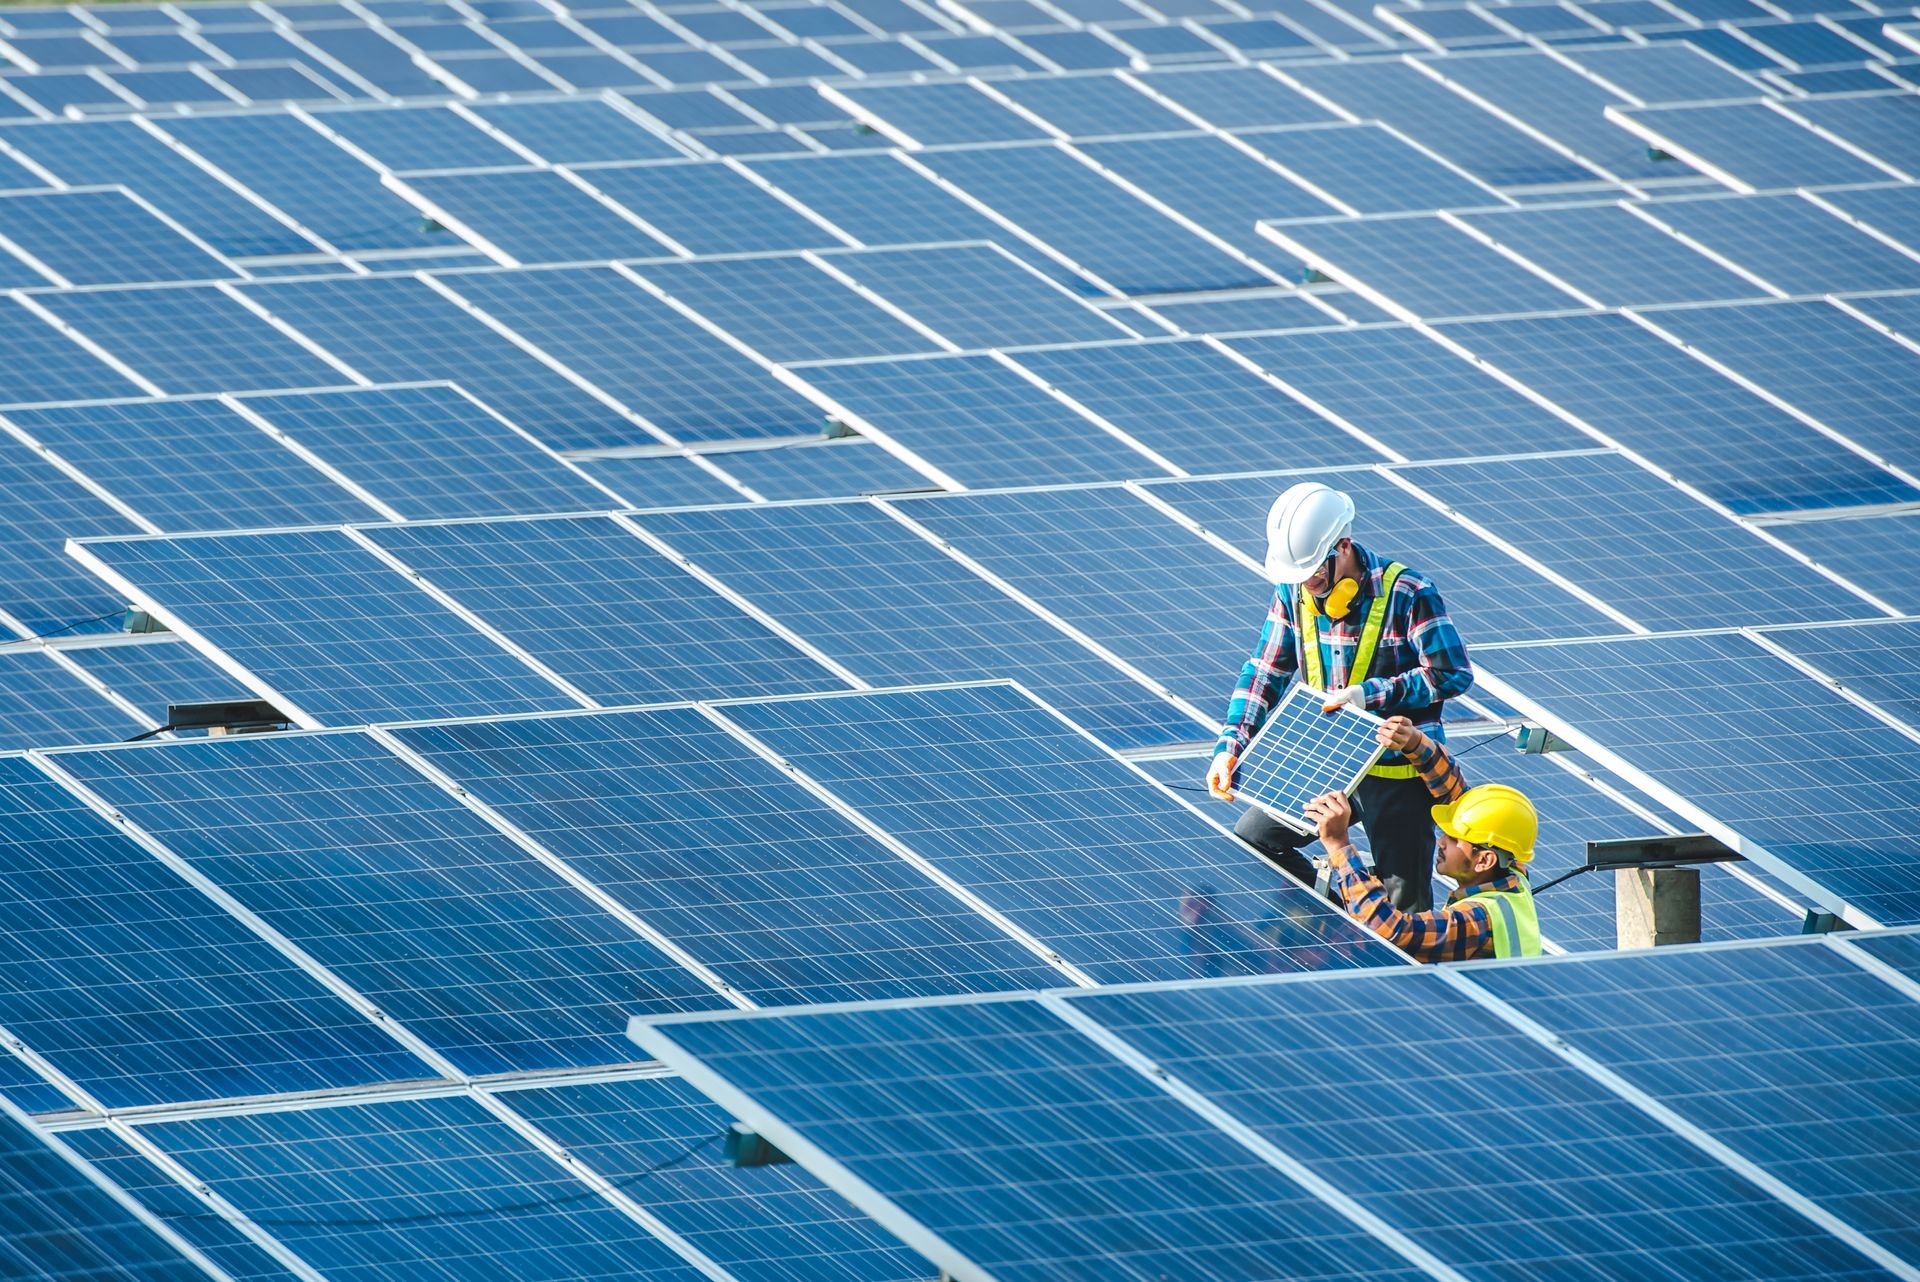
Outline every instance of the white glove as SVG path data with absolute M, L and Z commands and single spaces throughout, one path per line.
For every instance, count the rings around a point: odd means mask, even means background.
M 1223 750 L 1214 757 L 1207 775 L 1207 783 L 1212 794 L 1216 799 L 1227 801 L 1233 799 L 1232 786 L 1232 778 L 1236 757 L 1231 750 Z
M 1364 711 L 1366 706 L 1365 692 L 1361 685 L 1350 685 L 1339 690 L 1328 692 L 1323 703 L 1323 711 L 1331 713 L 1337 711 L 1343 706 L 1350 706 L 1356 710 Z

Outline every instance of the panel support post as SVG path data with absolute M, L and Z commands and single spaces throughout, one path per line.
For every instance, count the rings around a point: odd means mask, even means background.
M 1617 946 L 1621 949 L 1635 949 L 1666 945 L 1699 942 L 1701 929 L 1699 870 L 1695 868 L 1623 868 L 1616 871 Z

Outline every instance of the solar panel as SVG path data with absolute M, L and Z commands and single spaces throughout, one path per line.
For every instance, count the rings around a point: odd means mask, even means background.
M 1570 412 L 1733 509 L 1744 513 L 1907 501 L 1917 493 L 1884 470 L 1827 439 L 1621 315 L 1589 316 L 1486 322 L 1448 326 L 1445 335 Z
M 157 287 L 147 288 L 54 292 L 35 295 L 36 302 L 168 394 L 338 385 L 344 373 L 215 287 Z
M 832 87 L 827 96 L 900 145 L 912 147 L 946 144 L 1041 139 L 1050 136 L 1048 131 L 964 82 Z
M 1602 115 L 1607 107 L 1630 101 L 1544 53 L 1529 52 L 1431 61 L 1425 64 L 1468 93 L 1518 118 L 1606 172 L 1629 181 L 1667 176 L 1672 166 L 1649 158 L 1643 145 Z
M 81 190 L 40 194 L 21 193 L 0 198 L 0 237 L 54 274 L 56 283 L 87 284 L 223 278 L 233 274 L 230 266 L 140 206 L 122 190 Z
M 83 551 L 241 666 L 278 695 L 277 706 L 323 723 L 350 724 L 423 717 L 569 708 L 579 704 L 339 530 L 89 542 Z
M 5 420 L 117 498 L 161 531 L 176 532 L 379 519 L 379 513 L 218 399 L 115 401 L 7 411 Z
M 1835 620 L 1873 613 L 1870 605 L 1740 525 L 1616 454 L 1585 454 L 1407 469 L 1401 474 L 1536 561 L 1612 606 L 1619 613 L 1657 631 L 1694 629 L 1706 617 L 1728 625 Z M 1683 557 L 1670 555 L 1677 546 L 1688 550 Z
M 935 483 L 907 462 L 870 441 L 852 437 L 810 441 L 784 442 L 764 448 L 730 450 L 708 456 L 717 465 L 723 465 L 727 474 L 771 501 L 910 492 L 935 489 Z
M 771 361 L 784 362 L 878 355 L 895 355 L 939 350 L 940 344 L 802 257 L 795 256 L 712 260 L 639 266 L 635 271 L 662 292 Z
M 1916 1065 L 1914 1041 L 1920 1008 L 1903 992 L 1816 942 L 1771 947 L 1631 954 L 1587 965 L 1497 968 L 1475 981 L 1763 1169 L 1891 1251 L 1907 1256 L 1914 1248 L 1911 1108 Z M 1868 952 L 1892 958 L 1911 954 L 1911 936 L 1861 941 Z
M 1001 148 L 938 150 L 915 153 L 916 160 L 998 213 L 1006 217 L 1092 275 L 1125 292 L 1169 292 L 1193 289 L 1227 289 L 1274 283 L 1275 277 L 1256 270 L 1187 230 L 1071 156 L 1051 146 L 1016 146 Z
M 64 646 L 63 655 L 143 713 L 153 725 L 163 724 L 170 704 L 252 698 L 245 685 L 186 642 L 167 636 L 130 637 L 129 644 Z
M 143 390 L 14 299 L 0 307 L 0 337 L 10 357 L 0 365 L 0 401 L 14 403 L 137 395 Z
M 1382 753 L 1377 718 L 1347 710 L 1329 714 L 1321 710 L 1324 693 L 1296 684 L 1282 694 L 1251 744 L 1235 763 L 1234 793 L 1301 831 L 1311 832 L 1314 825 L 1303 817 L 1307 803 L 1332 792 L 1351 792 Z
M 419 175 L 406 178 L 402 195 L 410 191 L 415 202 L 437 220 L 458 228 L 466 238 L 524 264 L 657 256 L 674 248 L 558 172 L 544 169 L 451 174 Z
M 963 349 L 1101 340 L 1132 336 L 1127 328 L 1024 265 L 1013 255 L 991 246 L 961 245 L 841 252 L 823 258 L 829 265 Z
M 802 366 L 789 372 L 831 418 L 913 453 L 959 485 L 981 487 L 1028 484 L 1041 477 L 1056 481 L 1116 480 L 1163 471 L 1151 458 L 987 354 L 935 358 Z
M 1129 77 L 1157 96 L 1172 102 L 1205 123 L 1222 128 L 1331 121 L 1338 118 L 1322 106 L 1257 67 L 1228 67 L 1191 70 L 1156 69 Z
M 1784 114 L 1773 111 L 1760 102 L 1621 109 L 1611 114 L 1659 149 L 1674 154 L 1737 191 L 1801 186 L 1881 181 L 1897 175 L 1836 146 Z
M 1525 209 L 1463 216 L 1462 222 L 1604 306 L 1765 298 L 1770 291 L 1692 249 L 1685 242 L 1617 205 Z
M 430 247 L 450 242 L 448 233 L 423 231 L 417 212 L 379 184 L 379 174 L 295 118 L 273 114 L 168 117 L 164 132 L 295 219 L 300 225 L 340 250 Z
M 21 749 L 79 743 L 111 742 L 159 724 L 138 721 L 44 651 L 36 648 L 0 648 L 0 749 Z
M 1237 136 L 1301 182 L 1360 213 L 1382 213 L 1501 204 L 1499 195 L 1464 171 L 1451 166 L 1375 122 L 1324 127 L 1244 132 Z
M 724 1000 L 626 924 L 404 762 L 361 733 L 255 736 L 61 755 L 61 766 L 467 1074 L 612 1063 L 632 1058 L 616 1038 L 622 1011 L 711 1008 Z
M 73 634 L 100 631 L 118 624 L 123 601 L 60 552 L 66 538 L 137 533 L 139 527 L 33 450 L 9 437 L 0 440 L 0 489 L 7 497 L 0 516 L 0 606 L 27 632 Z
M 1920 251 L 1920 184 L 1873 188 L 1858 188 L 1821 192 L 1819 198 L 1821 202 L 1839 209 L 1847 218 L 1874 230 L 1911 250 Z
M 1247 292 L 1237 295 L 1225 294 L 1193 300 L 1156 301 L 1152 305 L 1152 313 L 1190 335 L 1222 334 L 1269 330 L 1286 330 L 1321 327 L 1341 323 L 1302 294 L 1287 292 Z M 1319 295 L 1335 307 L 1358 296 L 1336 292 Z
M 1086 488 L 971 495 L 898 501 L 898 509 L 1208 715 L 1221 710 L 1271 601 L 1272 587 L 1260 575 L 1121 488 Z
M 366 536 L 594 698 L 614 703 L 727 695 L 747 686 L 777 694 L 843 688 L 843 682 L 617 523 L 604 517 L 387 525 L 367 529 Z
M 1920 145 L 1913 140 L 1920 131 L 1920 104 L 1910 92 L 1858 97 L 1811 99 L 1795 102 L 1791 113 L 1842 139 L 1910 177 L 1920 172 Z
M 241 404 L 409 519 L 543 513 L 605 509 L 617 500 L 512 425 L 449 385 L 424 385 L 249 396 Z
M 703 254 L 835 247 L 849 242 L 725 165 L 711 162 L 684 162 L 584 169 L 579 173 L 598 190 L 645 221 L 647 225 L 692 253 Z
M 1395 956 L 1343 916 L 1226 837 L 1226 833 L 1010 687 L 981 687 L 727 705 L 725 715 L 1087 975 L 1101 982 L 1391 964 Z
M 1065 138 L 1092 138 L 1108 135 L 1186 131 L 1192 123 L 1115 76 L 1055 77 L 1008 79 L 991 82 L 988 92 L 1005 98 L 1034 114 Z M 945 138 L 940 141 L 966 141 L 958 138 Z
M 1920 696 L 1916 696 L 1911 678 L 1920 655 L 1920 638 L 1907 624 L 1874 622 L 1852 627 L 1812 629 L 1784 628 L 1766 633 L 1770 641 L 1805 661 L 1810 667 L 1920 729 Z
M 1790 293 L 1820 293 L 1858 289 L 1920 287 L 1920 260 L 1879 242 L 1795 194 L 1650 202 L 1644 210 L 1658 221 Z
M 580 459 L 580 466 L 592 478 L 615 491 L 631 508 L 671 507 L 740 502 L 747 496 L 713 471 L 685 455 L 653 453 L 627 456 L 592 457 Z
M 1838 521 L 1789 521 L 1767 526 L 1768 532 L 1905 612 L 1920 612 L 1920 593 L 1902 571 L 1908 557 L 1920 548 L 1920 521 L 1907 520 L 1904 514 Z
M 125 1192 L 109 1182 L 9 1104 L 0 1101 L 0 1210 L 4 1210 L 8 1227 L 5 1257 L 10 1273 L 61 1282 L 199 1282 L 215 1275 L 182 1253 L 178 1237 L 163 1233 L 154 1217 L 138 1210 Z
M 863 678 L 879 686 L 1004 678 L 1015 679 L 1116 747 L 1138 747 L 1205 733 L 1194 720 L 1144 686 L 1121 673 L 883 512 L 864 503 L 717 509 L 642 517 L 641 524 Z
M 401 740 L 594 883 L 746 998 L 767 1005 L 1020 989 L 1059 981 L 1061 975 L 969 906 L 693 709 L 539 718 L 397 731 Z M 725 802 L 715 807 L 715 779 Z
M 1076 347 L 1015 353 L 1017 363 L 1182 468 L 1198 473 L 1219 469 L 1227 459 L 1247 467 L 1282 466 L 1309 460 L 1321 465 L 1379 460 L 1382 455 L 1331 422 L 1289 398 L 1271 384 L 1210 345 L 1195 341 Z
M 1439 318 L 1568 310 L 1581 304 L 1580 299 L 1437 217 L 1414 216 L 1390 218 L 1328 219 L 1262 225 L 1264 233 L 1318 270 L 1406 317 Z
M 478 1100 L 459 1096 L 290 1111 L 269 1111 L 171 1122 L 146 1128 L 144 1135 L 254 1222 L 262 1224 L 316 1271 L 351 1276 L 368 1261 L 423 1277 L 497 1268 L 530 1281 L 548 1282 L 600 1272 L 691 1282 L 707 1277 Z
M 679 157 L 684 152 L 607 102 L 593 98 L 547 102 L 533 101 L 476 103 L 465 108 L 550 164 L 563 164 Z
M 1709 822 L 1759 847 L 1771 872 L 1824 907 L 1848 903 L 1854 915 L 1892 924 L 1913 920 L 1920 909 L 1911 885 L 1909 781 L 1920 764 L 1915 742 L 1790 665 L 1738 635 L 1700 635 L 1519 648 L 1481 656 L 1481 665 L 1550 715 L 1673 794 L 1659 796 L 1695 822 Z M 1738 738 L 1702 735 L 1702 725 L 1738 726 Z M 1834 833 L 1830 816 L 1848 815 L 1845 835 Z
M 799 1270 L 860 1282 L 919 1282 L 927 1276 L 927 1264 L 794 1163 L 743 1172 L 725 1161 L 713 1143 L 732 1119 L 679 1078 L 657 1077 L 541 1090 L 518 1090 L 498 1097 L 648 1209 L 742 1282 L 774 1282 Z M 692 1157 L 673 1163 L 675 1155 L 699 1145 Z
M 422 281 L 408 277 L 369 277 L 326 280 L 318 279 L 245 287 L 248 297 L 367 376 L 382 383 L 445 379 L 456 383 L 553 448 L 601 448 L 655 441 L 655 437 Z M 481 277 L 458 277 L 468 288 Z

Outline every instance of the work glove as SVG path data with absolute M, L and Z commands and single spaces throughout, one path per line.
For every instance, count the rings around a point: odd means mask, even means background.
M 1323 703 L 1323 711 L 1330 713 L 1338 711 L 1343 705 L 1352 707 L 1357 710 L 1364 711 L 1366 706 L 1365 693 L 1361 685 L 1350 685 L 1339 690 L 1328 692 Z
M 1235 760 L 1235 753 L 1229 750 L 1223 750 L 1214 757 L 1207 775 L 1207 783 L 1212 796 L 1223 801 L 1233 800 L 1232 783 Z

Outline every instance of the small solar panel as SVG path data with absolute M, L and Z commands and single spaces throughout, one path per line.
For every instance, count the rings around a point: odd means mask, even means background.
M 1326 693 L 1296 683 L 1280 697 L 1251 743 L 1235 762 L 1234 792 L 1301 832 L 1313 832 L 1312 823 L 1303 817 L 1304 807 L 1312 800 L 1332 792 L 1351 792 L 1384 751 L 1377 734 L 1379 719 L 1346 707 L 1330 715 L 1321 708 Z

